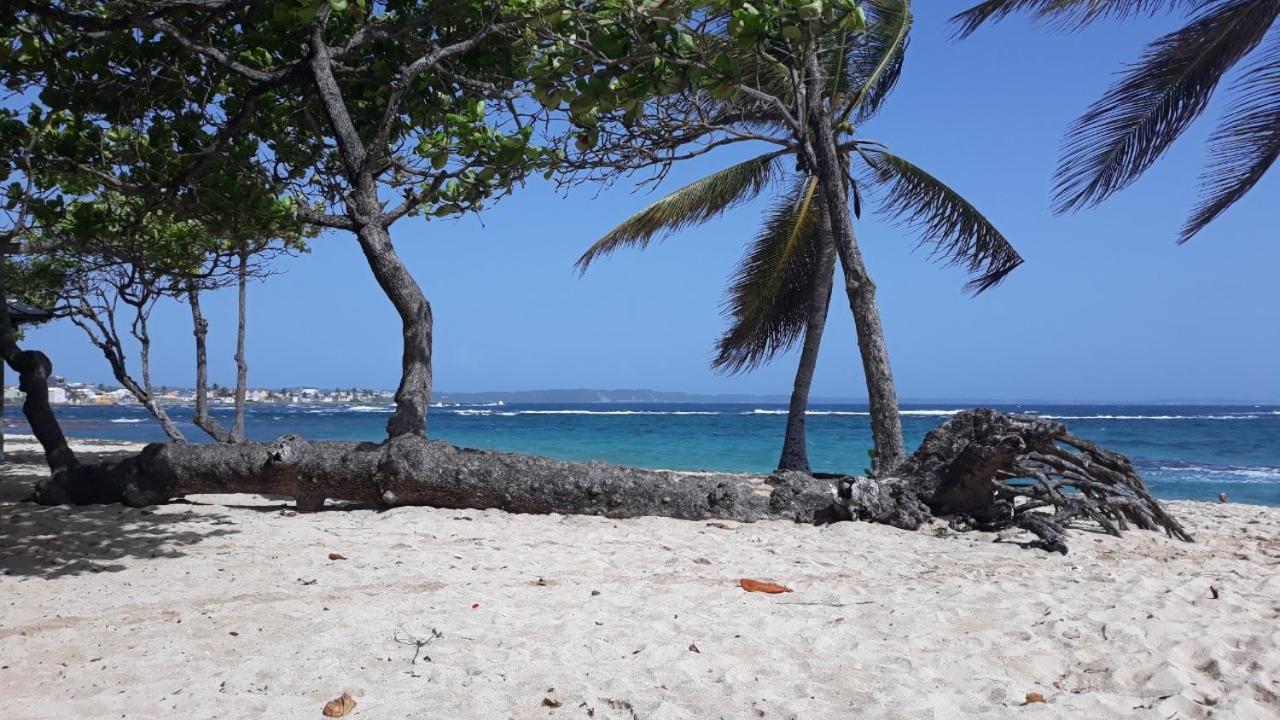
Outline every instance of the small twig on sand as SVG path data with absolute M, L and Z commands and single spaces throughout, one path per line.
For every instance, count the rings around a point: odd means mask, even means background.
M 424 648 L 434 641 L 443 637 L 443 633 L 433 628 L 430 631 L 430 636 L 424 639 L 417 637 L 410 633 L 401 626 L 398 632 L 393 636 L 393 640 L 399 644 L 415 647 L 415 652 L 410 664 L 416 664 L 417 660 L 421 657 L 427 662 L 433 662 L 429 655 L 423 652 Z

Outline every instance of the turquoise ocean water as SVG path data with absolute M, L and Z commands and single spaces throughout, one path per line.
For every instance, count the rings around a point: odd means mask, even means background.
M 466 405 L 431 408 L 429 434 L 460 445 L 537 454 L 572 460 L 596 459 L 641 467 L 694 470 L 767 471 L 775 467 L 785 422 L 785 406 L 763 404 L 614 404 L 606 405 Z M 1280 406 L 1216 406 L 1050 405 L 995 405 L 1000 409 L 1057 417 L 1079 435 L 1130 455 L 1156 495 L 1170 499 L 1214 500 L 1224 491 L 1232 501 L 1280 506 Z M 251 439 L 268 440 L 293 432 L 314 439 L 379 440 L 390 409 L 386 406 L 254 406 L 248 410 L 247 427 Z M 864 470 L 871 441 L 865 405 L 814 405 L 808 417 L 810 455 L 815 470 L 856 473 Z M 57 410 L 68 436 L 139 441 L 163 440 L 162 433 L 141 407 L 97 407 L 61 406 Z M 903 419 L 908 447 L 913 449 L 923 436 L 961 406 L 904 406 Z M 191 409 L 179 406 L 170 409 L 190 439 L 202 439 L 202 433 L 189 423 Z M 16 408 L 6 410 L 5 432 L 29 433 Z M 214 413 L 229 420 L 230 408 L 217 407 Z

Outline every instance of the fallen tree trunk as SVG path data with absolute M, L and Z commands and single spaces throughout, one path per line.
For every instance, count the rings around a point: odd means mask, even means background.
M 744 521 L 779 519 L 809 522 L 834 500 L 834 482 L 795 472 L 770 475 L 754 475 L 643 470 L 594 462 L 569 462 L 518 454 L 465 449 L 407 434 L 384 443 L 314 442 L 288 437 L 271 444 L 150 445 L 137 456 L 109 465 L 87 466 L 59 474 L 36 485 L 36 501 L 47 504 L 123 503 L 134 506 L 157 504 L 194 493 L 246 493 L 283 495 L 295 498 L 301 511 L 319 510 L 326 498 L 360 501 L 383 507 L 418 505 L 451 508 L 498 509 L 516 513 L 590 514 L 621 518 L 651 515 L 687 519 L 723 518 Z
M 1071 435 L 1059 422 L 986 410 L 963 411 L 930 433 L 915 454 L 890 477 L 813 476 L 796 471 L 763 475 L 646 470 L 591 462 L 570 462 L 517 454 L 465 449 L 407 434 L 384 443 L 312 442 L 289 436 L 271 444 L 149 445 L 141 454 L 116 463 L 71 468 L 37 484 L 36 500 L 46 504 L 122 503 L 134 506 L 157 504 L 190 494 L 251 493 L 294 497 L 301 511 L 321 510 L 326 499 L 361 501 L 379 507 L 419 505 L 449 508 L 498 509 L 516 513 L 590 514 L 617 518 L 660 516 L 693 520 L 718 518 L 747 522 L 774 518 L 813 523 L 855 518 L 913 530 L 935 518 L 949 518 L 954 527 L 996 530 L 1019 527 L 1037 535 L 1034 546 L 1064 553 L 1068 525 L 1082 520 L 1114 535 L 1127 528 L 1160 529 L 1182 540 L 1191 538 L 1151 495 L 1127 459 Z

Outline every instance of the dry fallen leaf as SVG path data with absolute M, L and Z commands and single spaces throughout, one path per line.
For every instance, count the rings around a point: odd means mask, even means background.
M 323 716 L 336 718 L 345 716 L 352 712 L 356 706 L 356 702 L 352 696 L 345 691 L 340 697 L 332 700 L 325 704 L 323 711 Z
M 284 510 L 279 514 L 283 517 L 296 517 L 298 513 L 296 511 L 288 510 Z
M 749 592 L 756 592 L 772 594 L 791 592 L 791 589 L 776 583 L 743 578 L 738 582 L 742 589 Z
M 1046 700 L 1043 694 L 1036 692 L 1031 692 L 1026 695 L 1024 704 L 1045 703 Z
M 695 653 L 699 653 L 700 655 L 700 649 L 695 645 L 697 644 L 690 644 L 688 649 L 693 652 Z
M 558 708 L 563 704 L 560 702 L 548 697 L 544 697 L 542 701 L 542 705 L 547 707 L 554 708 Z
M 345 560 L 348 558 L 340 554 L 336 553 L 330 553 L 327 558 L 332 561 Z
M 729 525 L 719 522 L 710 522 L 706 524 L 709 527 L 713 527 L 721 529 L 728 530 L 732 529 Z

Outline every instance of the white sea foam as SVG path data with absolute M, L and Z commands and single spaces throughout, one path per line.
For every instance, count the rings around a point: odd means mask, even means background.
M 613 416 L 650 415 L 668 416 L 673 415 L 719 415 L 724 413 L 708 411 L 659 411 L 637 410 L 610 410 L 606 411 L 600 410 L 558 409 L 556 410 L 527 410 L 517 411 L 521 415 L 590 415 Z
M 110 420 L 111 423 L 125 423 L 129 424 L 140 423 L 146 422 L 146 419 L 136 418 L 115 418 Z
M 345 408 L 351 412 L 376 412 L 380 413 L 393 411 L 393 406 L 376 406 L 358 405 Z
M 960 410 L 944 409 L 910 409 L 898 411 L 901 415 L 916 416 L 946 417 L 957 414 Z M 868 411 L 811 410 L 806 410 L 806 415 L 821 416 L 870 416 Z M 771 409 L 757 408 L 742 414 L 747 415 L 786 415 L 790 411 L 783 409 Z
M 1157 472 L 1175 475 L 1178 481 L 1204 482 L 1275 483 L 1280 480 L 1280 467 L 1252 466 L 1209 466 L 1193 464 L 1161 464 L 1144 472 L 1151 473 Z

